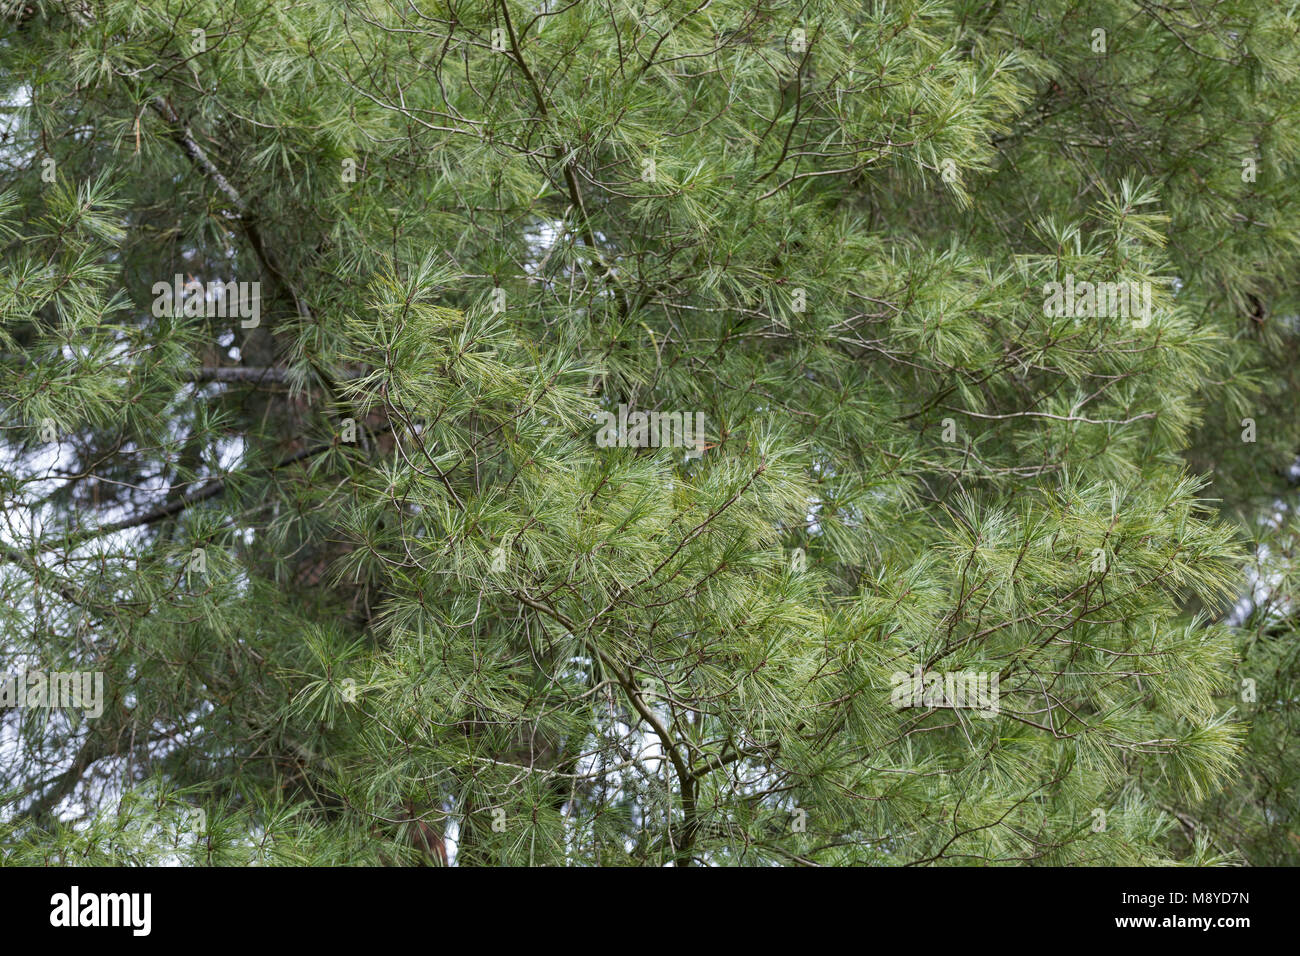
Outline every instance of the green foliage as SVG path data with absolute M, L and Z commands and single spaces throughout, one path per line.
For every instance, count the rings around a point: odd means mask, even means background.
M 0 82 L 10 103 L 0 155 L 0 669 L 103 672 L 103 715 L 36 708 L 6 710 L 0 748 L 0 858 L 8 862 L 630 865 L 1235 863 L 1295 859 L 1290 719 L 1296 654 L 1287 599 L 1240 627 L 1224 615 L 1245 583 L 1243 526 L 1274 493 L 1300 442 L 1293 395 L 1299 63 L 1294 13 L 1239 0 L 1204 8 L 1131 2 L 894 2 L 400 5 L 34 1 L 0 26 Z M 1150 288 L 1149 318 L 1053 313 L 1045 286 L 1066 278 Z M 154 283 L 259 282 L 259 315 L 159 314 Z M 703 417 L 698 447 L 606 447 L 599 424 L 624 410 Z M 917 672 L 997 677 L 996 713 L 929 699 L 899 708 L 898 678 Z M 1257 708 L 1235 701 L 1245 672 L 1261 675 Z

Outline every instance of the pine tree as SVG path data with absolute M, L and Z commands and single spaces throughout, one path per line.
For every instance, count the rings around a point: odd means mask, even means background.
M 1287 705 L 1262 721 L 1237 704 L 1244 630 L 1227 617 L 1250 554 L 1241 527 L 1300 446 L 1293 409 L 1296 162 L 1300 56 L 1293 11 L 1257 4 L 893 2 L 399 5 L 27 0 L 5 10 L 0 69 L 7 107 L 0 169 L 0 672 L 102 674 L 103 706 L 5 709 L 0 859 L 36 861 L 655 865 L 1231 863 L 1296 848 L 1263 836 L 1277 816 L 1259 810 L 1251 839 L 1219 838 L 1186 822 L 1233 791 L 1242 768 L 1286 759 Z M 1295 659 L 1285 634 L 1269 653 Z

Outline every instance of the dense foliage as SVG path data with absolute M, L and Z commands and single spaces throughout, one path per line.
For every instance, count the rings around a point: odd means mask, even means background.
M 7 102 L 0 153 L 0 671 L 102 672 L 104 711 L 11 707 L 0 730 L 0 859 L 15 862 L 606 864 L 1228 863 L 1294 861 L 1296 641 L 1287 474 L 1300 442 L 1295 403 L 1300 20 L 1287 4 L 1132 0 L 591 3 L 186 0 L 31 0 L 7 5 L 0 37 L 0 82 Z M 929 697 L 898 707 L 899 674 L 993 677 L 996 714 Z M 1052 282 L 1146 290 L 1147 311 L 1049 308 Z M 638 442 L 636 411 L 704 423 L 702 441 Z M 216 310 L 218 280 L 248 294 Z M 1258 564 L 1256 601 L 1231 615 Z

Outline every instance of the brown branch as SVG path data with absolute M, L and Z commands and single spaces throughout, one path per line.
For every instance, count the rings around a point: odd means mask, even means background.
M 284 367 L 206 366 L 198 369 L 180 373 L 184 380 L 196 382 L 247 383 L 256 384 L 268 383 L 285 384 L 293 381 L 293 370 Z M 366 373 L 359 371 L 345 371 L 335 376 L 342 380 L 359 379 Z

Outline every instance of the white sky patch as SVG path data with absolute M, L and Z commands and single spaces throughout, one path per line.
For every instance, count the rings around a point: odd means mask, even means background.
M 0 107 L 0 162 L 23 168 L 30 166 L 37 155 L 34 146 L 24 147 L 18 140 L 17 134 L 32 100 L 32 91 L 29 85 L 24 84 L 8 91 L 5 96 L 5 101 Z

